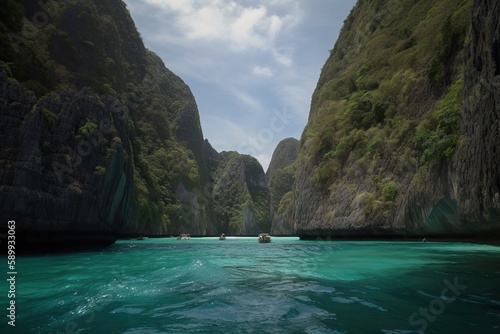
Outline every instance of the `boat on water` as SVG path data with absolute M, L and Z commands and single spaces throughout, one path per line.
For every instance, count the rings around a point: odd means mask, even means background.
M 190 234 L 180 234 L 177 238 L 177 240 L 185 240 L 190 239 Z
M 258 236 L 258 241 L 261 243 L 270 243 L 271 241 L 271 235 L 268 233 L 260 233 Z
M 226 237 L 224 233 L 222 233 L 219 238 L 219 240 L 226 240 Z
M 141 235 L 142 236 L 137 237 L 136 240 L 145 240 L 149 238 L 147 237 L 145 237 Z

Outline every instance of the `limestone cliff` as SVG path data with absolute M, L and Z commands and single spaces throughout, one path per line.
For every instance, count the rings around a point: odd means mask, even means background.
M 59 240 L 71 243 L 82 236 L 89 242 L 96 240 L 112 240 L 120 231 L 127 230 L 136 231 L 137 225 L 133 219 L 133 171 L 126 119 L 127 110 L 118 100 L 109 96 L 99 96 L 89 89 L 46 94 L 42 99 L 37 99 L 32 92 L 26 90 L 17 82 L 8 80 L 5 72 L 0 70 L 0 108 L 1 154 L 2 168 L 0 176 L 0 192 L 2 196 L 0 203 L 1 218 L 5 221 L 15 219 L 18 238 L 28 238 L 22 242 L 39 243 L 44 235 L 50 242 Z
M 266 175 L 267 175 L 272 206 L 272 224 L 271 233 L 274 235 L 289 235 L 294 234 L 293 218 L 292 191 L 295 180 L 296 165 L 295 164 L 297 157 L 299 145 L 299 140 L 292 138 L 287 138 L 280 142 L 273 153 Z
M 103 1 L 91 0 L 75 1 L 21 2 L 14 0 L 6 0 L 0 11 L 0 185 L 1 233 L 5 232 L 7 220 L 15 219 L 19 237 L 23 236 L 30 242 L 70 243 L 112 242 L 118 234 L 175 234 L 186 231 L 192 234 L 202 234 L 215 230 L 211 205 L 203 205 L 196 193 L 209 179 L 202 134 L 196 102 L 188 86 L 178 77 L 167 69 L 159 57 L 145 48 L 125 5 L 121 0 Z M 32 17 L 43 17 L 48 19 L 43 22 L 31 22 Z
M 322 70 L 312 101 L 308 123 L 302 135 L 294 193 L 294 220 L 297 233 L 303 238 L 330 237 L 471 237 L 500 234 L 498 219 L 499 152 L 498 69 L 499 10 L 497 1 L 456 1 L 452 0 L 428 1 L 372 1 L 360 0 L 345 22 L 338 40 Z
M 231 235 L 256 235 L 261 232 L 269 232 L 271 227 L 269 190 L 267 184 L 266 176 L 259 162 L 253 157 L 235 152 L 221 152 L 216 157 L 212 154 L 213 188 L 210 193 L 212 198 L 218 233 L 223 233 Z
M 472 12 L 472 25 L 470 38 L 465 48 L 465 99 L 463 113 L 460 144 L 458 150 L 463 154 L 457 155 L 457 186 L 456 191 L 460 218 L 475 229 L 487 231 L 498 227 L 500 220 L 500 5 L 499 1 L 476 0 Z

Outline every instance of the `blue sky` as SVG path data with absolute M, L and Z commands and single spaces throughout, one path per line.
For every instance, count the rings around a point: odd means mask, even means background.
M 198 106 L 204 136 L 218 152 L 232 150 L 255 156 L 266 170 L 275 147 L 283 138 L 292 137 L 299 139 L 308 118 L 311 97 L 319 77 L 320 71 L 334 45 L 343 23 L 356 1 L 352 0 L 247 0 L 240 1 L 226 0 L 126 0 L 127 5 L 147 47 L 159 55 L 167 67 L 186 82 L 194 94 Z

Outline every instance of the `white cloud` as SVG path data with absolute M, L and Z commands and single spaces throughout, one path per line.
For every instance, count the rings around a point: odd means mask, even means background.
M 194 6 L 194 1 L 190 0 L 171 0 L 167 1 L 161 0 L 147 0 L 148 2 L 156 4 L 161 6 L 164 7 L 166 6 L 176 11 L 183 13 L 190 13 L 192 10 Z
M 212 116 L 203 116 L 203 131 L 205 135 L 209 140 L 212 146 L 219 151 L 232 150 L 236 150 L 235 145 L 244 142 L 248 136 L 245 131 L 241 126 L 234 122 L 222 117 L 212 115 Z M 226 136 L 220 136 L 220 133 L 224 133 Z M 232 138 L 229 142 L 226 138 Z
M 343 21 L 356 0 L 316 0 L 312 1 L 286 0 L 125 0 L 146 45 L 161 57 L 167 67 L 182 78 L 190 87 L 197 101 L 204 135 L 217 150 L 238 150 L 242 153 L 254 155 L 266 169 L 276 144 L 283 138 L 291 136 L 298 138 L 307 121 L 311 96 L 318 79 L 320 69 L 324 62 Z M 272 129 L 275 109 L 288 110 L 286 114 L 290 116 L 282 130 L 274 133 L 268 141 L 266 129 Z M 257 140 L 260 134 L 263 140 Z
M 236 88 L 226 88 L 227 91 L 241 102 L 246 105 L 246 107 L 251 109 L 254 112 L 258 112 L 263 109 L 261 102 L 256 98 L 248 93 L 242 90 L 240 90 Z
M 176 27 L 177 36 L 162 36 L 170 40 L 174 39 L 181 43 L 187 39 L 199 42 L 215 42 L 225 45 L 234 52 L 240 52 L 252 49 L 272 52 L 275 46 L 275 40 L 282 32 L 298 22 L 297 12 L 289 13 L 281 16 L 270 12 L 265 3 L 257 6 L 245 6 L 234 1 L 226 0 L 208 0 L 204 1 L 188 0 L 171 0 L 167 1 L 157 0 L 143 0 L 156 7 L 161 11 L 165 11 L 169 20 L 174 19 L 169 24 Z M 173 33 L 169 32 L 158 32 L 158 34 Z M 172 13 L 176 15 L 167 15 Z
M 275 15 L 272 15 L 270 18 L 269 29 L 269 36 L 273 39 L 277 36 L 283 26 L 284 22 L 281 18 Z
M 274 60 L 281 65 L 287 67 L 291 66 L 293 63 L 292 57 L 288 55 L 281 53 L 276 50 L 273 50 L 272 52 Z
M 223 13 L 220 8 L 214 7 L 204 7 L 189 13 L 188 15 L 180 17 L 180 24 L 186 28 L 186 35 L 187 39 L 195 40 L 200 39 L 209 39 L 207 40 L 217 39 L 224 34 L 224 26 Z
M 260 25 L 266 25 L 267 17 L 267 9 L 263 6 L 256 8 L 243 8 L 240 13 L 240 14 L 231 24 L 228 33 L 231 41 L 231 45 L 235 50 L 242 51 L 249 48 L 265 49 L 267 47 L 268 37 L 265 32 L 261 33 L 257 31 Z
M 254 66 L 252 69 L 252 73 L 257 76 L 267 77 L 271 77 L 273 76 L 273 72 L 269 67 L 265 66 Z

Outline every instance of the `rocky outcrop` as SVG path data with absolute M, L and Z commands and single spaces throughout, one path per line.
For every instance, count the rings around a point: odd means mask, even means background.
M 131 118 L 136 125 L 133 132 L 134 161 L 141 171 L 137 177 L 147 188 L 139 191 L 136 196 L 139 208 L 137 216 L 140 226 L 146 226 L 144 234 L 177 235 L 181 233 L 189 233 L 193 235 L 203 235 L 213 233 L 215 229 L 213 213 L 211 204 L 203 195 L 209 183 L 206 155 L 197 106 L 189 87 L 177 76 L 166 68 L 161 59 L 149 50 L 147 60 L 146 73 L 141 83 L 133 88 L 133 98 L 129 100 Z
M 0 145 L 0 205 L 2 220 L 0 231 L 2 237 L 8 220 L 15 219 L 19 237 L 25 236 L 26 244 L 45 243 L 43 247 L 59 243 L 69 245 L 113 242 L 118 235 L 168 235 L 183 232 L 202 235 L 216 231 L 211 203 L 205 203 L 199 192 L 209 181 L 203 138 L 197 106 L 189 87 L 165 66 L 159 57 L 145 48 L 124 2 L 120 0 L 100 1 L 77 1 L 51 2 L 49 7 L 37 2 L 22 3 L 9 1 L 7 6 L 13 15 L 2 11 L 2 17 L 12 18 L 5 21 L 0 30 L 0 122 L 2 141 Z M 49 21 L 30 30 L 29 37 L 19 23 L 23 8 L 27 26 L 34 14 L 44 12 Z
M 277 146 L 274 152 L 268 169 L 266 173 L 268 180 L 272 206 L 272 224 L 271 233 L 274 235 L 289 235 L 294 234 L 293 215 L 293 185 L 295 181 L 295 174 L 296 170 L 295 165 L 299 147 L 299 140 L 292 138 L 288 138 L 281 141 Z
M 294 193 L 294 220 L 297 233 L 303 238 L 368 237 L 412 238 L 433 237 L 473 238 L 499 234 L 498 214 L 499 162 L 498 61 L 499 15 L 498 4 L 493 1 L 465 1 L 460 3 L 442 0 L 432 3 L 401 1 L 397 4 L 380 1 L 359 1 L 346 21 L 336 44 L 324 67 L 312 99 L 309 121 L 302 135 Z M 403 10 L 409 15 L 399 15 Z
M 261 232 L 269 232 L 271 228 L 269 190 L 267 184 L 266 176 L 259 162 L 253 157 L 246 155 L 242 155 L 235 152 L 221 152 L 216 159 L 211 161 L 217 164 L 211 169 L 214 171 L 213 178 L 213 189 L 211 194 L 215 215 L 217 221 L 218 233 L 223 233 L 233 235 L 256 235 Z
M 97 240 L 109 242 L 123 231 L 135 230 L 133 204 L 133 170 L 126 123 L 127 111 L 120 101 L 110 96 L 99 96 L 88 89 L 49 94 L 39 100 L 17 82 L 8 78 L 4 71 L 0 71 L 0 94 L 2 101 L 0 105 L 0 119 L 2 138 L 1 150 L 2 168 L 0 175 L 0 192 L 3 198 L 0 204 L 2 221 L 15 220 L 18 236 L 26 243 L 35 243 L 40 240 L 38 234 L 43 233 L 52 241 L 64 235 L 82 235 L 85 242 L 90 242 L 94 234 Z
M 465 69 L 465 99 L 462 123 L 462 131 L 457 158 L 458 175 L 457 192 L 458 210 L 462 221 L 475 230 L 482 231 L 487 233 L 499 228 L 500 216 L 500 5 L 499 1 L 477 0 L 474 4 L 472 15 L 472 25 L 470 41 L 466 46 Z

